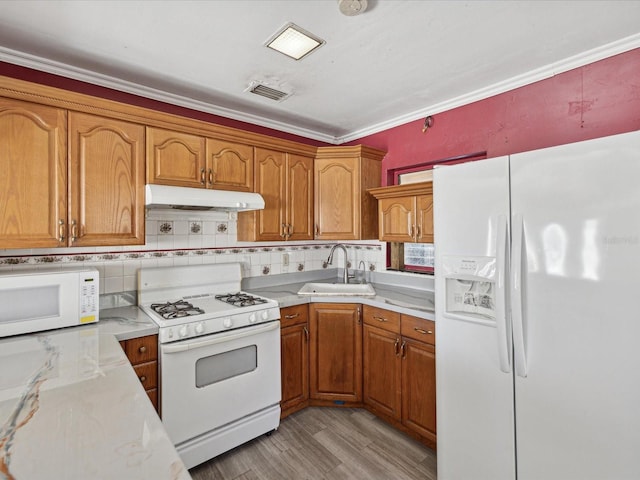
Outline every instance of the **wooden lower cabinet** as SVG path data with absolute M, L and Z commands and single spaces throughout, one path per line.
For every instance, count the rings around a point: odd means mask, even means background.
M 402 423 L 408 428 L 422 436 L 433 441 L 434 446 L 436 441 L 436 396 L 435 373 L 435 350 L 434 346 L 403 337 L 402 376 Z
M 304 304 L 281 309 L 281 411 L 281 419 L 294 412 L 307 406 L 309 398 L 309 352 L 308 305 Z
M 432 448 L 436 448 L 435 322 L 366 305 L 343 303 L 311 303 L 281 309 L 282 418 L 307 406 L 338 406 L 363 407 Z
M 159 387 L 158 364 L 158 335 L 151 335 L 122 341 L 121 340 L 120 344 L 128 358 L 156 411 L 159 412 L 159 400 L 158 395 Z
M 362 331 L 361 308 L 359 304 L 342 303 L 315 303 L 310 305 L 310 398 L 320 402 L 314 404 L 339 405 L 349 405 L 362 401 Z
M 435 343 L 435 324 L 430 321 L 365 305 L 363 309 L 364 333 L 363 337 L 364 365 L 364 404 L 369 410 L 398 427 L 412 434 L 431 447 L 436 448 Z

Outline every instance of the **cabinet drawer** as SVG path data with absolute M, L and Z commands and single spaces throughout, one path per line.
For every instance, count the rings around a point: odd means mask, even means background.
M 365 324 L 386 330 L 391 332 L 398 333 L 400 332 L 400 315 L 399 313 L 367 305 L 363 305 L 363 320 Z
M 158 368 L 156 360 L 151 362 L 136 365 L 133 367 L 137 375 L 145 390 L 153 389 L 157 387 L 157 378 Z
M 408 315 L 403 314 L 401 324 L 401 335 L 436 346 L 435 345 L 435 322 Z
M 158 354 L 158 342 L 157 335 L 151 335 L 149 336 L 131 339 L 124 342 L 124 350 L 132 365 L 136 365 L 138 364 L 157 360 Z
M 280 310 L 281 316 L 280 323 L 281 321 L 281 328 L 283 328 L 294 325 L 302 323 L 306 323 L 308 320 L 308 304 L 299 305 L 283 308 Z

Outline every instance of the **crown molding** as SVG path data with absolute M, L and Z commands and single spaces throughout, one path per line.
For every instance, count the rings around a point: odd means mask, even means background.
M 313 130 L 267 118 L 262 116 L 214 105 L 187 97 L 109 76 L 30 54 L 6 48 L 0 46 L 0 60 L 9 63 L 104 87 L 150 99 L 199 111 L 280 131 L 335 145 L 336 137 Z
M 446 101 L 434 104 L 394 118 L 352 132 L 341 136 L 335 136 L 257 115 L 217 106 L 183 96 L 112 77 L 33 55 L 6 48 L 0 46 L 0 61 L 2 61 L 80 81 L 203 112 L 272 129 L 331 144 L 338 145 L 356 140 L 432 115 L 456 108 L 503 93 L 606 58 L 640 47 L 640 34 L 636 34 L 614 42 L 582 53 L 512 78 Z
M 361 129 L 337 138 L 335 144 L 341 144 L 356 140 L 420 119 L 459 107 L 546 79 L 567 71 L 587 65 L 606 58 L 632 50 L 640 47 L 640 34 L 636 34 L 614 42 L 582 53 L 526 73 L 452 99 L 432 105 L 386 121 Z

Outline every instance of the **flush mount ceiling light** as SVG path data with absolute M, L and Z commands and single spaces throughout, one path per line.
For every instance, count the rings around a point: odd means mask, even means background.
M 299 60 L 321 46 L 326 42 L 292 23 L 286 25 L 266 42 L 264 45 L 296 60 Z

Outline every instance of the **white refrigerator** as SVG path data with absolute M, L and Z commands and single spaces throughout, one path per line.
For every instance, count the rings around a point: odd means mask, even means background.
M 434 205 L 437 349 L 437 455 L 439 480 L 623 480 L 640 479 L 640 131 L 509 156 L 438 168 L 434 172 Z

